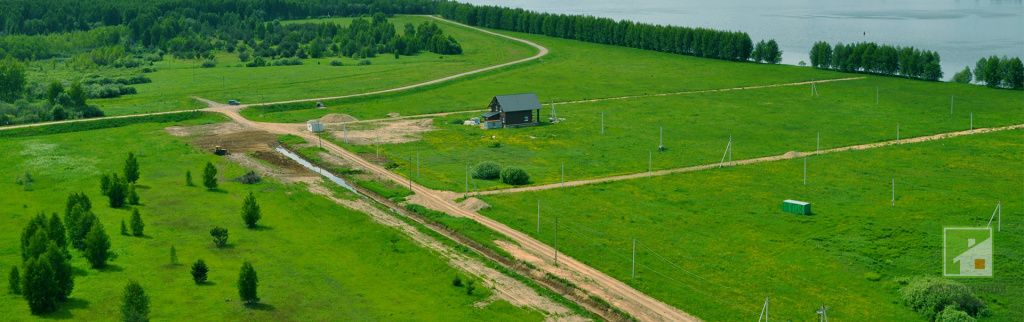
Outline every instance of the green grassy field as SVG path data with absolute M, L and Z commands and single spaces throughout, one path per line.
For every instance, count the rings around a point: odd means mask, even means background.
M 501 33 L 533 41 L 550 49 L 550 53 L 539 60 L 506 68 L 499 72 L 484 73 L 460 80 L 404 92 L 326 102 L 328 109 L 310 109 L 271 113 L 281 107 L 256 108 L 243 111 L 244 116 L 257 120 L 275 122 L 301 122 L 330 113 L 346 113 L 361 119 L 384 118 L 388 113 L 395 112 L 405 115 L 456 111 L 485 108 L 493 95 L 533 92 L 544 102 L 721 88 L 782 83 L 855 76 L 801 67 L 731 62 L 562 39 L 536 35 L 497 31 Z
M 76 278 L 71 301 L 45 319 L 112 320 L 118 318 L 122 289 L 130 278 L 140 282 L 151 299 L 152 320 L 256 320 L 295 321 L 324 320 L 395 321 L 503 320 L 512 321 L 544 319 L 539 313 L 498 301 L 479 308 L 473 304 L 483 300 L 492 292 L 481 285 L 476 295 L 466 295 L 464 289 L 450 286 L 452 277 L 459 273 L 436 254 L 421 248 L 401 233 L 373 222 L 367 215 L 342 208 L 324 198 L 310 194 L 303 185 L 284 185 L 270 179 L 255 185 L 245 185 L 227 180 L 242 175 L 246 170 L 216 156 L 201 152 L 187 144 L 187 139 L 168 136 L 162 129 L 174 123 L 148 123 L 94 131 L 3 139 L 0 148 L 10 152 L 0 157 L 5 167 L 0 169 L 3 217 L 0 221 L 0 267 L 6 275 L 12 265 L 20 265 L 19 246 L 20 231 L 30 217 L 41 211 L 63 213 L 65 198 L 71 192 L 85 192 L 92 200 L 94 211 L 111 236 L 114 259 L 106 270 L 91 270 L 77 250 L 72 252 Z M 99 192 L 98 179 L 101 173 L 120 171 L 126 153 L 135 152 L 140 161 L 142 177 L 140 181 L 141 212 L 146 225 L 145 238 L 118 236 L 118 224 L 129 217 L 129 210 L 109 208 Z M 245 309 L 238 299 L 235 283 L 243 260 L 252 261 L 259 275 L 261 300 L 266 304 L 258 309 Z M 0 297 L 0 316 L 9 321 L 39 319 L 28 314 L 28 306 L 20 296 L 6 294 L 6 277 Z M 191 170 L 198 184 L 203 164 L 211 160 L 219 167 L 221 191 L 211 192 L 184 184 L 185 170 Z M 263 211 L 262 230 L 245 230 L 239 214 L 243 195 L 254 191 Z M 209 285 L 195 286 L 191 280 L 188 265 L 202 257 L 211 268 Z M 230 233 L 230 246 L 219 250 L 213 246 L 208 231 L 214 226 L 226 227 Z M 24 172 L 30 172 L 36 180 L 33 191 L 25 191 L 13 181 Z M 169 248 L 174 245 L 182 266 L 169 266 Z M 184 124 L 220 122 L 221 117 L 207 116 Z
M 708 320 L 755 320 L 766 296 L 771 298 L 771 315 L 774 320 L 816 320 L 815 309 L 823 304 L 830 307 L 829 316 L 836 320 L 871 321 L 905 321 L 922 319 L 899 303 L 897 278 L 908 276 L 941 276 L 943 227 L 985 226 L 998 200 L 1003 202 L 1002 232 L 995 232 L 995 278 L 957 279 L 972 286 L 994 313 L 980 321 L 1019 321 L 1024 318 L 1024 257 L 1021 229 L 1022 201 L 1024 174 L 1024 131 L 1016 130 L 932 142 L 813 157 L 808 162 L 809 184 L 802 185 L 803 160 L 793 160 L 557 190 L 484 197 L 493 206 L 482 213 L 554 245 L 553 223 L 557 215 L 559 226 L 557 245 L 561 251 L 670 304 Z M 781 201 L 789 198 L 813 202 L 814 215 L 804 216 L 781 212 Z M 633 237 L 638 240 L 637 279 L 631 279 L 630 257 Z M 536 204 L 539 199 L 544 212 L 540 235 L 536 230 Z M 896 204 L 890 207 L 890 179 L 896 179 Z M 878 282 L 868 279 L 873 273 L 882 276 Z
M 109 115 L 117 115 L 196 108 L 200 106 L 188 97 L 197 96 L 223 102 L 233 98 L 248 103 L 331 96 L 359 93 L 411 84 L 530 56 L 535 51 L 528 46 L 423 16 L 399 16 L 389 19 L 401 33 L 404 23 L 418 24 L 428 21 L 436 21 L 446 33 L 456 38 L 463 46 L 464 54 L 444 56 L 426 52 L 397 59 L 390 55 L 383 55 L 370 59 L 371 65 L 357 67 L 357 59 L 332 57 L 303 60 L 304 65 L 248 68 L 238 60 L 237 54 L 217 53 L 217 67 L 201 69 L 199 60 L 179 60 L 167 55 L 164 60 L 155 64 L 156 72 L 148 74 L 153 83 L 135 85 L 138 94 L 108 99 L 98 99 L 89 101 L 99 106 Z M 38 64 L 37 78 L 44 81 L 50 79 L 71 79 L 76 73 L 44 62 Z M 329 21 L 347 24 L 352 18 L 336 18 Z M 117 74 L 119 69 L 100 70 L 98 74 Z M 341 60 L 345 66 L 329 66 L 331 60 Z M 301 22 L 323 21 L 315 19 Z
M 581 179 L 647 171 L 649 159 L 654 170 L 720 162 L 730 135 L 734 139 L 733 160 L 781 154 L 791 151 L 814 151 L 820 132 L 822 149 L 896 139 L 897 122 L 903 138 L 970 129 L 972 112 L 975 127 L 989 127 L 1024 123 L 1024 92 L 999 90 L 967 85 L 916 81 L 885 77 L 871 77 L 867 79 L 816 85 L 821 96 L 812 97 L 808 85 L 559 105 L 558 116 L 566 120 L 560 123 L 519 129 L 482 130 L 476 127 L 452 124 L 451 120 L 470 118 L 473 113 L 434 119 L 435 131 L 425 133 L 420 141 L 382 146 L 381 151 L 402 166 L 397 172 L 405 174 L 418 154 L 420 159 L 420 182 L 430 187 L 460 192 L 465 190 L 465 165 L 488 161 L 525 168 L 534 183 L 552 183 L 561 181 L 561 164 L 565 164 L 567 180 Z M 495 181 L 471 180 L 471 190 L 508 187 Z M 348 146 L 356 151 L 375 152 L 374 146 Z M 659 128 L 663 128 L 665 151 L 659 153 Z M 600 134 L 601 113 L 605 115 L 605 134 Z M 950 95 L 955 96 L 953 115 L 949 111 Z M 880 91 L 879 104 L 875 104 L 875 87 Z

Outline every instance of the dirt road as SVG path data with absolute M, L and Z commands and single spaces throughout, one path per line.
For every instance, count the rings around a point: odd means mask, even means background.
M 241 105 L 242 107 L 261 106 L 293 103 L 310 102 L 367 96 L 402 91 L 437 84 L 464 77 L 501 68 L 534 60 L 549 54 L 549 49 L 531 41 L 502 34 L 448 20 L 434 16 L 427 16 L 440 21 L 456 25 L 487 34 L 507 39 L 526 44 L 538 50 L 537 53 L 529 57 L 513 61 L 486 67 L 461 73 L 427 81 L 410 85 L 375 91 L 346 95 L 326 97 L 301 99 Z
M 557 270 L 548 270 L 551 274 L 570 281 L 579 287 L 604 300 L 621 310 L 642 321 L 700 321 L 697 318 L 634 289 L 630 286 L 568 256 L 559 253 Z M 412 182 L 411 189 L 429 208 L 442 210 L 453 215 L 469 218 L 508 238 L 533 257 L 554 263 L 555 249 L 525 234 L 492 219 L 462 208 L 452 200 L 445 197 L 446 192 L 435 191 Z M 254 122 L 245 118 L 238 113 L 242 106 L 230 106 L 198 98 L 212 106 L 206 110 L 222 113 L 241 125 L 278 134 L 290 134 L 302 137 L 309 141 L 319 141 L 316 136 L 304 130 L 303 125 Z M 330 142 L 323 142 L 321 146 L 329 152 L 361 167 L 366 171 L 395 182 L 409 186 L 408 180 Z
M 757 158 L 701 165 L 622 175 L 572 181 L 532 186 L 472 192 L 469 196 L 491 195 L 544 190 L 579 186 L 609 182 L 629 180 L 648 177 L 699 171 L 722 167 L 728 167 L 791 159 L 808 156 L 821 155 L 854 150 L 864 150 L 902 144 L 923 142 L 970 135 L 1020 129 L 1024 129 L 1024 124 L 986 128 L 943 133 L 926 136 L 841 147 L 809 152 L 790 152 L 783 154 Z
M 180 110 L 176 111 L 156 112 L 151 113 L 135 114 L 91 118 L 44 122 L 5 126 L 0 127 L 0 131 L 14 129 L 62 124 L 71 123 L 88 122 L 104 120 L 140 117 L 158 115 L 194 112 L 199 110 Z

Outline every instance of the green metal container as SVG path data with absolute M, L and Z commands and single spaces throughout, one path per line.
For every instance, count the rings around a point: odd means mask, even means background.
M 804 215 L 811 215 L 811 204 L 807 202 L 800 201 L 794 200 L 784 200 L 782 204 L 782 211 L 790 213 Z

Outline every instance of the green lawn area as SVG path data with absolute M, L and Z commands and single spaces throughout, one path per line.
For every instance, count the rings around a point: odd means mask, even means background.
M 444 56 L 426 52 L 397 59 L 390 55 L 383 55 L 370 59 L 371 65 L 358 67 L 356 59 L 331 57 L 303 60 L 303 65 L 248 68 L 238 60 L 237 54 L 222 52 L 217 53 L 217 67 L 201 69 L 199 60 L 177 60 L 166 54 L 164 61 L 156 63 L 156 72 L 148 74 L 153 83 L 134 85 L 139 93 L 110 99 L 98 99 L 89 101 L 99 106 L 109 115 L 117 115 L 196 108 L 201 106 L 188 97 L 197 96 L 221 102 L 236 98 L 244 103 L 251 103 L 332 96 L 359 93 L 407 85 L 526 57 L 534 54 L 534 49 L 526 45 L 422 16 L 397 16 L 390 19 L 400 33 L 405 23 L 417 25 L 426 21 L 436 21 L 446 33 L 456 38 L 463 46 L 464 54 Z M 352 18 L 336 18 L 326 20 L 347 24 Z M 329 66 L 331 60 L 341 60 L 345 66 Z M 53 77 L 59 76 L 61 71 L 53 71 Z M 306 22 L 322 20 L 302 20 Z
M 957 279 L 971 286 L 990 307 L 992 315 L 980 321 L 1021 321 L 1024 317 L 1024 240 L 1019 233 L 1024 226 L 1018 218 L 1023 215 L 1024 131 L 1018 130 L 814 157 L 808 160 L 808 185 L 802 185 L 803 160 L 792 160 L 572 188 L 484 197 L 492 207 L 482 213 L 533 236 L 550 245 L 554 244 L 553 222 L 558 216 L 558 249 L 661 300 L 709 321 L 754 320 L 766 296 L 771 298 L 772 319 L 802 321 L 816 319 L 815 310 L 824 303 L 832 319 L 850 321 L 909 321 L 922 319 L 899 302 L 897 278 L 913 276 L 942 276 L 943 227 L 984 227 L 998 200 L 1003 202 L 1002 232 L 995 232 L 994 278 Z M 815 213 L 809 217 L 781 212 L 780 205 L 785 198 L 811 202 Z M 637 279 L 630 279 L 632 238 L 638 239 Z M 541 233 L 536 234 L 536 204 L 539 199 L 544 210 Z M 890 180 L 896 178 L 896 207 L 890 207 Z M 872 273 L 881 275 L 880 281 L 868 280 Z
M 990 89 L 978 86 L 908 80 L 886 77 L 871 77 L 861 80 L 817 84 L 819 97 L 811 97 L 809 86 L 795 86 L 561 105 L 557 107 L 562 123 L 515 129 L 483 130 L 476 127 L 452 124 L 451 120 L 470 118 L 472 113 L 434 119 L 435 131 L 425 133 L 420 141 L 382 146 L 381 151 L 401 166 L 397 171 L 404 174 L 418 155 L 420 159 L 420 182 L 433 188 L 462 192 L 465 188 L 465 166 L 493 160 L 505 166 L 520 166 L 530 174 L 533 183 L 553 183 L 561 181 L 561 164 L 565 164 L 565 180 L 573 180 L 647 171 L 649 156 L 654 170 L 720 162 L 730 135 L 734 141 L 732 158 L 736 160 L 782 154 L 791 151 L 814 151 L 819 132 L 823 149 L 896 139 L 897 122 L 903 138 L 963 130 L 970 128 L 972 112 L 975 127 L 990 127 L 1024 123 L 1024 92 Z M 472 190 L 508 187 L 496 181 L 470 180 Z M 665 151 L 658 152 L 659 128 L 664 128 Z M 356 151 L 375 152 L 374 146 L 348 146 Z M 605 115 L 605 134 L 600 133 L 601 113 Z M 949 113 L 950 95 L 955 96 L 953 115 Z M 875 87 L 880 91 L 879 105 L 875 104 Z
M 395 112 L 405 115 L 483 109 L 494 95 L 533 92 L 544 102 L 659 93 L 793 82 L 857 76 L 802 67 L 731 62 L 548 37 L 504 31 L 497 32 L 533 41 L 550 49 L 550 53 L 539 60 L 509 67 L 497 72 L 479 74 L 459 80 L 403 92 L 325 102 L 328 109 L 311 109 L 304 105 L 299 106 L 308 109 L 276 112 L 281 107 L 264 107 L 245 110 L 243 114 L 252 119 L 273 122 L 301 122 L 330 113 L 346 113 L 361 119 L 384 118 L 388 113 Z
M 111 237 L 112 251 L 117 256 L 108 270 L 91 270 L 78 251 L 72 251 L 76 279 L 71 301 L 46 319 L 109 320 L 118 319 L 122 289 L 129 279 L 139 281 L 151 299 L 152 320 L 203 320 L 222 321 L 247 320 L 300 321 L 448 321 L 453 320 L 542 321 L 542 314 L 499 301 L 478 308 L 474 306 L 493 292 L 482 285 L 476 295 L 466 295 L 464 289 L 450 286 L 453 276 L 461 273 L 436 254 L 421 248 L 401 233 L 373 222 L 367 215 L 343 208 L 321 197 L 308 193 L 303 185 L 285 185 L 269 179 L 251 186 L 229 181 L 247 171 L 224 159 L 192 148 L 185 138 L 171 137 L 162 129 L 172 123 L 145 123 L 110 129 L 0 140 L 3 151 L 0 188 L 5 197 L 0 200 L 0 268 L 5 276 L 12 266 L 21 264 L 19 246 L 22 227 L 38 212 L 63 212 L 67 194 L 82 191 L 92 199 L 93 209 Z M 98 179 L 102 173 L 120 172 L 127 152 L 135 152 L 141 166 L 140 211 L 146 224 L 145 238 L 118 236 L 119 223 L 129 218 L 129 210 L 109 208 L 99 192 Z M 240 267 L 244 260 L 252 261 L 260 277 L 259 296 L 266 305 L 260 309 L 247 309 L 240 303 L 235 285 Z M 28 306 L 20 296 L 7 294 L 5 277 L 0 303 L 0 316 L 9 321 L 39 319 L 29 315 Z M 210 160 L 219 168 L 221 191 L 211 192 L 184 184 L 185 171 L 190 170 L 198 184 L 203 165 Z M 263 211 L 262 230 L 247 230 L 239 216 L 243 196 L 253 191 Z M 209 285 L 194 286 L 187 266 L 201 257 L 211 268 Z M 214 225 L 229 229 L 230 246 L 222 249 L 214 248 L 208 232 Z M 25 191 L 13 182 L 26 171 L 36 180 L 33 191 Z M 169 266 L 169 247 L 175 246 L 182 266 Z M 207 116 L 184 124 L 222 122 L 220 116 Z

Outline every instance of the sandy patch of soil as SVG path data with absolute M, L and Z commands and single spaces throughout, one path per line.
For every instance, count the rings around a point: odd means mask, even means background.
M 347 140 L 348 143 L 358 145 L 389 144 L 411 142 L 422 139 L 422 133 L 428 132 L 434 129 L 432 119 L 404 119 L 377 123 L 377 128 L 367 129 L 349 128 L 344 131 L 332 128 L 332 134 L 336 139 Z
M 221 123 L 201 125 L 191 126 L 173 126 L 165 128 L 166 132 L 173 136 L 183 137 L 201 135 L 215 135 L 239 132 L 243 130 L 242 126 L 233 122 Z
M 484 209 L 490 208 L 490 205 L 484 201 L 474 197 L 471 197 L 459 203 L 459 207 L 460 206 L 465 209 L 470 211 L 477 212 Z
M 319 119 L 322 123 L 345 123 L 357 121 L 359 120 L 354 117 L 346 114 L 331 113 L 333 114 L 328 114 L 324 116 Z

